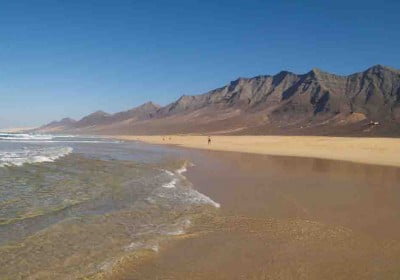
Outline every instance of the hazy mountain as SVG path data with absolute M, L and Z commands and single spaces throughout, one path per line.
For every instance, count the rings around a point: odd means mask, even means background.
M 75 123 L 74 126 L 77 127 L 89 127 L 101 124 L 109 117 L 111 116 L 111 115 L 105 112 L 99 110 L 84 117 L 80 120 Z
M 65 118 L 60 121 L 54 121 L 48 124 L 43 126 L 38 129 L 40 131 L 45 131 L 49 130 L 56 131 L 79 131 L 92 130 L 101 127 L 118 123 L 122 123 L 126 121 L 130 122 L 137 121 L 141 121 L 152 118 L 157 111 L 161 107 L 151 102 L 147 102 L 147 103 L 132 109 L 114 114 L 109 114 L 105 112 L 101 111 L 97 111 L 82 118 L 81 120 L 77 121 L 69 118 Z
M 130 110 L 112 115 L 98 111 L 72 124 L 68 123 L 58 131 L 98 133 L 149 134 L 178 133 L 241 133 L 264 134 L 274 133 L 283 134 L 341 134 L 389 135 L 400 134 L 400 71 L 380 65 L 376 65 L 362 72 L 346 76 L 335 75 L 316 69 L 300 75 L 285 71 L 272 76 L 259 76 L 252 78 L 240 78 L 222 87 L 203 94 L 191 96 L 184 95 L 174 102 L 164 107 L 157 106 L 150 102 Z M 45 125 L 41 130 L 47 130 Z
M 160 109 L 160 106 L 152 102 L 148 102 L 138 107 L 125 111 L 117 113 L 111 116 L 108 120 L 110 122 L 118 122 L 127 120 L 134 121 L 146 120 L 147 119 L 153 118 L 158 109 Z
M 69 118 L 64 118 L 59 121 L 54 121 L 50 123 L 39 128 L 40 130 L 52 132 L 50 131 L 57 131 L 69 129 L 73 128 L 73 124 L 77 123 L 76 122 L 76 120 Z

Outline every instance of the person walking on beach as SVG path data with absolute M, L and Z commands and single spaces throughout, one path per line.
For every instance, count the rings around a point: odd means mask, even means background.
M 208 140 L 208 145 L 212 144 L 211 143 L 211 137 L 209 135 Z

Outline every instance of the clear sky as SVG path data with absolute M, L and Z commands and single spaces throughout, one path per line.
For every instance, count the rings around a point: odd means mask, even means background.
M 180 1 L 166 0 L 0 0 L 0 126 L 26 126 L 37 125 L 67 116 L 78 118 L 100 109 L 111 113 L 131 108 L 149 100 L 165 105 L 183 94 L 198 94 L 223 85 L 239 77 L 249 77 L 264 74 L 274 74 L 282 70 L 304 73 L 315 67 L 338 74 L 347 74 L 363 70 L 372 65 L 379 64 L 400 68 L 400 1 L 306 0 L 269 1 L 265 0 L 184 0 Z

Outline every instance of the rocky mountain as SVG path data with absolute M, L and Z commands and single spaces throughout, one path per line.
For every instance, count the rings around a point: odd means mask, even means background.
M 73 126 L 76 122 L 76 120 L 69 118 L 64 118 L 59 121 L 55 121 L 51 122 L 50 123 L 45 125 L 40 128 L 41 130 L 50 132 L 55 131 L 55 132 L 64 130 L 72 128 Z
M 108 119 L 109 123 L 125 121 L 127 120 L 132 121 L 141 121 L 153 118 L 158 110 L 158 109 L 162 108 L 158 105 L 152 102 L 148 102 L 138 107 L 125 111 L 117 113 L 113 115 Z
M 82 119 L 75 123 L 74 127 L 89 127 L 97 125 L 100 125 L 106 121 L 111 115 L 105 112 L 99 110 L 84 117 Z
M 355 134 L 368 135 L 400 135 L 400 71 L 389 67 L 377 65 L 362 72 L 346 76 L 331 74 L 318 69 L 313 69 L 308 73 L 299 75 L 284 70 L 273 76 L 266 75 L 249 78 L 240 78 L 222 87 L 203 94 L 190 96 L 185 95 L 169 105 L 161 107 L 150 102 L 130 110 L 111 115 L 100 111 L 93 113 L 77 122 L 67 123 L 63 126 L 56 123 L 59 132 L 112 133 L 136 134 L 197 133 L 234 134 L 320 134 L 343 135 Z M 44 132 L 51 124 L 39 129 Z

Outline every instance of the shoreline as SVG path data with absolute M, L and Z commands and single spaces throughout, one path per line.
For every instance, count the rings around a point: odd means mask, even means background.
M 398 168 L 319 159 L 281 156 L 273 157 L 251 153 L 236 153 L 190 149 L 180 149 L 183 157 L 194 163 L 184 175 L 193 185 L 194 189 L 221 204 L 221 208 L 212 209 L 193 220 L 191 225 L 183 234 L 175 236 L 162 243 L 158 252 L 142 251 L 120 262 L 110 273 L 94 279 L 155 279 L 159 278 L 183 280 L 188 279 L 336 279 L 375 279 L 377 275 L 383 278 L 392 279 L 400 273 L 397 264 L 400 259 L 400 222 L 395 214 L 399 210 L 398 196 L 393 196 L 397 189 Z M 382 261 L 370 265 L 377 257 Z
M 314 136 L 211 136 L 212 141 L 211 145 L 207 145 L 207 136 L 177 135 L 135 136 L 131 135 L 110 135 L 105 137 L 121 140 L 132 141 L 139 141 L 151 144 L 164 145 L 171 145 L 181 147 L 217 151 L 236 152 L 265 155 L 278 156 L 301 157 L 344 161 L 358 163 L 387 166 L 400 167 L 400 139 L 392 138 L 372 138 L 340 137 Z

